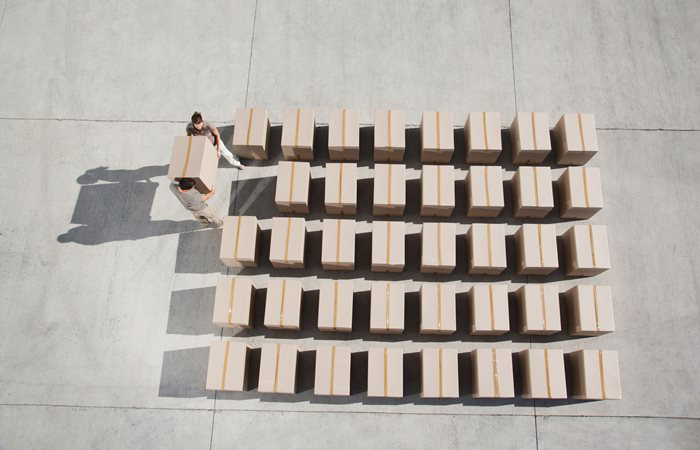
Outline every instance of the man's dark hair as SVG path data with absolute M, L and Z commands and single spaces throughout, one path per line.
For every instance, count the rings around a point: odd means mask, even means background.
M 194 112 L 191 118 L 193 124 L 198 124 L 202 122 L 203 121 L 202 116 L 200 112 Z
M 187 191 L 191 189 L 196 185 L 196 181 L 192 178 L 181 178 L 179 182 L 179 188 L 184 191 Z

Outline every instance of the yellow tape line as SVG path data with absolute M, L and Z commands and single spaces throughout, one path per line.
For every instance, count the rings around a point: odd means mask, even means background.
M 287 263 L 288 262 L 289 244 L 290 233 L 291 227 L 291 217 L 288 217 L 287 225 L 286 230 L 285 245 L 284 258 L 284 262 Z
M 278 375 L 279 369 L 280 347 L 280 343 L 276 344 L 276 355 L 275 370 L 275 374 L 273 388 L 273 392 L 277 394 L 278 386 Z
M 280 309 L 279 326 L 279 327 L 283 327 L 284 310 L 286 293 L 286 279 L 282 279 L 282 292 Z
M 547 331 L 547 321 L 546 308 L 544 290 L 544 285 L 540 283 L 540 297 L 541 309 L 543 320 L 543 331 Z
M 486 112 L 482 112 L 483 118 L 483 124 L 484 136 L 485 150 L 488 151 L 489 149 L 488 136 L 487 129 Z
M 334 373 L 335 359 L 336 347 L 334 344 L 332 347 L 331 361 L 330 380 L 330 393 L 331 397 L 333 395 L 334 381 Z
M 580 138 L 581 144 L 581 152 L 586 151 L 583 129 L 582 128 L 582 115 L 579 111 L 578 116 L 578 125 Z
M 237 216 L 236 235 L 234 247 L 234 259 L 238 259 L 239 240 L 241 223 L 242 221 L 242 216 Z
M 597 268 L 596 261 L 596 256 L 594 243 L 592 226 L 590 223 L 588 226 L 589 231 L 590 247 L 591 248 L 592 264 L 593 268 Z
M 388 348 L 385 347 L 384 350 L 384 397 L 388 397 L 388 384 L 387 375 L 388 367 L 387 360 L 388 354 L 387 356 Z
M 542 240 L 542 228 L 541 224 L 537 224 L 538 236 L 539 257 L 540 261 L 540 267 L 544 267 L 543 255 Z
M 390 265 L 390 253 L 391 233 L 391 223 L 392 222 L 388 221 L 386 222 L 387 226 L 387 231 L 386 252 L 386 265 Z
M 393 165 L 389 163 L 388 168 L 388 189 L 387 206 L 391 206 L 392 202 L 391 203 L 392 193 L 392 171 Z
M 443 350 L 441 347 L 439 350 L 439 397 L 442 398 L 443 396 L 443 361 L 442 363 L 443 357 Z
M 440 207 L 441 205 L 441 169 L 440 171 L 441 166 L 437 165 L 436 167 L 437 171 L 437 206 Z
M 230 341 L 226 341 L 225 351 L 224 364 L 221 381 L 221 389 L 219 390 L 224 390 L 225 386 L 226 376 L 227 372 L 228 360 L 230 348 Z
M 538 179 L 536 167 L 532 166 L 533 170 L 534 181 L 535 191 L 536 207 L 540 207 L 539 198 Z
M 186 151 L 186 155 L 184 164 L 183 169 L 181 174 L 181 178 L 185 178 L 186 176 L 186 172 L 188 168 L 190 158 L 192 141 L 192 136 L 188 136 L 188 142 Z
M 231 324 L 232 322 L 232 316 L 234 301 L 235 294 L 236 278 L 232 276 L 232 280 L 230 290 L 230 299 L 228 311 L 228 316 L 227 323 Z
M 601 387 L 602 399 L 605 400 L 606 398 L 605 382 L 604 378 L 603 359 L 602 350 L 598 350 L 599 361 L 600 379 Z
M 595 313 L 596 331 L 600 332 L 599 315 L 598 304 L 597 285 L 594 285 L 593 288 L 594 310 Z
M 496 349 L 492 347 L 492 369 L 493 373 L 494 395 L 496 397 L 500 397 L 500 389 L 498 377 L 498 371 L 497 362 Z
M 490 195 L 488 179 L 488 167 L 484 165 L 484 179 L 486 199 L 486 206 L 489 207 L 491 206 L 490 201 Z
M 437 286 L 437 305 L 438 321 L 437 325 L 438 331 L 441 331 L 442 327 L 441 318 L 442 320 L 441 307 L 441 286 L 439 283 Z
M 252 128 L 253 111 L 252 107 L 249 111 L 248 125 L 247 129 L 246 138 L 246 146 L 249 146 L 251 132 Z
M 491 331 L 495 331 L 495 326 L 494 307 L 493 294 L 492 285 L 489 285 L 489 299 L 490 315 L 490 319 Z
M 337 266 L 339 264 L 339 260 L 340 254 L 339 255 L 340 249 L 341 229 L 341 221 L 339 220 L 335 220 L 337 221 L 337 225 L 336 248 L 336 255 L 335 262 Z
M 532 131 L 533 137 L 533 150 L 538 150 L 537 143 L 536 135 L 535 118 L 535 113 L 531 112 Z
M 342 181 L 343 177 L 343 164 L 342 161 L 339 165 L 339 172 L 338 193 L 338 201 L 339 207 L 343 208 L 342 207 L 342 189 L 343 185 Z M 341 212 L 342 214 L 342 210 L 341 208 Z
M 437 244 L 438 266 L 442 266 L 441 244 L 441 223 L 437 223 Z
M 550 375 L 548 357 L 548 349 L 544 349 L 544 359 L 545 365 L 546 379 L 547 395 L 547 399 L 552 399 L 551 394 Z
M 336 327 L 337 321 L 337 315 L 338 293 L 338 284 L 339 284 L 338 280 L 334 280 L 334 292 L 333 313 L 333 321 L 332 326 L 333 330 L 336 330 L 337 326 Z
M 587 172 L 586 167 L 582 167 L 583 179 L 583 185 L 584 189 L 585 203 L 587 209 L 589 206 L 589 197 L 587 185 Z
M 385 329 L 389 331 L 390 323 L 390 283 L 386 281 L 386 290 L 385 299 L 386 303 L 385 307 L 386 311 L 386 318 Z
M 492 252 L 491 247 L 491 232 L 490 225 L 492 224 L 487 224 L 487 234 L 488 254 L 488 264 L 490 268 L 493 264 Z

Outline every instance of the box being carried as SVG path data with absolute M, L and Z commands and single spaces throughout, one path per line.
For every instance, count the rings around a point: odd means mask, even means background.
M 434 216 L 449 217 L 452 213 L 455 207 L 455 171 L 453 166 L 441 165 L 424 165 L 421 172 L 421 203 L 420 216 Z
M 212 342 L 210 346 L 206 385 L 206 390 L 233 391 L 243 391 L 247 390 L 247 369 L 250 351 L 249 347 L 243 343 L 227 340 Z
M 357 163 L 340 163 L 330 163 L 326 164 L 325 173 L 325 206 L 327 214 L 355 214 L 357 207 Z
M 454 117 L 452 112 L 429 111 L 431 112 L 423 112 L 420 124 L 421 144 L 421 162 L 426 163 L 449 163 L 454 152 L 454 135 L 453 131 Z
M 195 189 L 202 194 L 209 194 L 215 186 L 218 164 L 218 158 L 216 150 L 206 136 L 179 136 L 174 139 L 170 163 L 168 169 L 168 178 L 174 181 L 178 181 L 183 178 L 191 178 L 195 180 Z
M 470 112 L 464 127 L 467 149 L 466 160 L 468 164 L 478 163 L 481 164 L 495 164 L 502 150 L 501 133 L 501 122 L 500 113 L 496 112 Z
M 217 280 L 217 284 L 215 294 L 213 317 L 213 323 L 221 327 L 232 328 L 251 328 L 255 293 L 255 288 L 250 278 L 244 277 L 220 275 Z
M 456 349 L 448 348 L 425 348 L 421 350 L 421 385 L 420 398 L 459 398 L 458 354 Z
M 588 219 L 601 210 L 603 206 L 602 189 L 600 171 L 598 168 L 577 167 L 568 167 L 559 178 L 558 183 L 560 196 L 561 208 L 560 214 L 562 218 L 571 219 Z
M 559 264 L 556 235 L 556 228 L 554 224 L 524 224 L 515 232 L 515 238 L 519 256 L 518 275 L 548 275 L 558 268 Z
M 453 334 L 456 330 L 456 290 L 454 284 L 438 283 L 422 283 L 420 290 L 420 334 Z
M 301 218 L 283 217 L 277 217 L 272 219 L 272 225 L 270 249 L 270 261 L 273 267 L 278 268 L 304 268 L 304 259 L 306 235 L 306 224 L 305 219 Z
M 473 398 L 514 398 L 514 383 L 513 378 L 512 355 L 511 350 L 507 348 L 481 348 L 471 351 L 473 388 Z
M 561 331 L 561 326 L 559 302 L 559 294 L 558 287 L 553 284 L 524 284 L 517 292 L 517 299 L 520 311 L 519 322 L 519 333 L 525 334 L 547 335 L 557 333 Z
M 223 263 L 229 267 L 258 267 L 258 244 L 261 232 L 256 216 L 226 216 L 224 220 L 220 251 L 220 258 Z
M 337 331 L 348 332 L 352 331 L 353 303 L 353 284 L 351 281 L 331 280 L 322 280 L 320 288 L 318 314 L 318 328 L 322 331 Z
M 303 289 L 301 281 L 294 279 L 283 279 L 275 278 L 270 280 L 267 289 L 267 294 L 265 307 L 264 322 L 265 327 L 271 329 L 286 329 L 299 330 L 300 326 Z
M 554 128 L 554 132 L 557 145 L 557 164 L 562 165 L 582 165 L 588 162 L 599 150 L 595 123 L 594 113 L 582 113 L 564 113 Z
M 403 348 L 393 348 L 383 347 L 381 348 L 370 348 L 368 351 L 368 378 L 367 393 L 368 397 L 403 397 Z
M 267 111 L 265 109 L 251 108 L 249 109 L 237 109 L 236 115 L 232 149 L 239 157 L 257 160 L 268 160 L 268 146 L 271 127 Z
M 273 393 L 294 394 L 296 390 L 296 372 L 298 353 L 297 346 L 292 344 L 270 343 L 262 344 L 259 377 L 258 392 L 263 393 Z
M 506 268 L 507 264 L 506 255 L 505 232 L 505 224 L 480 224 L 474 223 L 469 228 L 467 233 L 468 273 L 472 275 L 500 275 Z
M 402 283 L 382 282 L 373 282 L 371 287 L 370 314 L 370 333 L 402 333 L 404 329 L 405 289 Z
M 375 120 L 374 131 L 374 161 L 399 161 L 403 160 L 405 149 L 405 115 L 403 111 L 395 110 L 376 110 L 374 120 Z
M 399 216 L 403 215 L 406 203 L 406 167 L 402 164 L 376 164 L 374 170 L 374 185 L 373 208 L 373 215 L 386 215 Z
M 333 345 L 320 347 L 316 350 L 315 379 L 314 394 L 317 395 L 340 396 L 350 396 L 350 388 L 351 352 L 350 347 Z
M 579 350 L 568 354 L 571 364 L 573 380 L 573 399 L 594 400 L 621 399 L 621 390 L 618 357 L 618 351 L 600 350 Z
M 607 228 L 603 225 L 589 225 L 575 225 L 570 228 L 563 234 L 564 245 L 567 250 L 567 267 L 566 274 L 569 276 L 592 276 L 597 275 L 610 268 L 610 256 L 608 247 Z
M 522 397 L 528 399 L 567 399 L 566 378 L 563 351 L 559 349 L 527 349 L 518 353 L 522 374 Z
M 510 127 L 510 131 L 513 156 L 513 164 L 538 164 L 542 163 L 552 149 L 551 144 L 548 117 L 547 113 L 539 112 L 517 113 Z
M 376 221 L 372 223 L 372 248 L 371 271 L 376 272 L 403 272 L 405 264 L 405 223 L 397 221 Z
M 568 304 L 569 318 L 570 334 L 574 336 L 597 336 L 613 332 L 615 329 L 611 287 L 604 285 L 578 285 L 568 290 L 565 295 Z
M 311 178 L 310 173 L 310 166 L 309 162 L 280 161 L 277 168 L 277 172 L 275 198 L 275 202 L 280 212 L 285 213 L 302 213 L 304 214 L 309 212 L 309 190 Z
M 423 223 L 421 230 L 421 266 L 420 271 L 423 273 L 435 273 L 448 274 L 453 272 L 456 265 L 456 223 Z
M 514 217 L 519 218 L 545 218 L 554 207 L 551 170 L 549 167 L 527 167 L 523 166 L 518 168 L 512 180 L 514 199 L 513 203 L 514 207 Z
M 313 147 L 315 128 L 315 118 L 313 109 L 297 109 L 286 110 L 284 118 L 281 145 L 284 158 L 288 160 L 304 160 L 309 161 L 314 159 L 314 151 Z
M 508 296 L 507 284 L 490 284 L 486 285 L 480 284 L 474 286 L 470 289 L 468 298 L 469 314 L 469 331 L 470 335 L 501 335 L 510 331 Z
M 325 219 L 323 221 L 322 243 L 321 258 L 322 266 L 324 270 L 354 270 L 355 266 L 355 220 Z
M 360 134 L 359 127 L 359 114 L 356 110 L 341 109 L 331 110 L 330 117 L 328 135 L 328 141 L 329 157 L 331 161 L 359 161 L 359 138 Z
M 499 166 L 471 166 L 467 174 L 466 180 L 466 184 L 468 204 L 467 215 L 470 217 L 494 217 L 498 216 L 504 207 L 503 180 L 503 169 Z

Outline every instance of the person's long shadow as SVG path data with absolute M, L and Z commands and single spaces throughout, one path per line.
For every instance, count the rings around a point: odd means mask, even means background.
M 76 180 L 81 187 L 70 223 L 79 225 L 56 237 L 59 243 L 73 242 L 84 245 L 96 245 L 112 241 L 135 240 L 150 237 L 196 230 L 200 228 L 196 222 L 191 220 L 176 221 L 168 220 L 152 221 L 150 213 L 158 184 L 150 179 L 167 174 L 168 165 L 161 166 L 147 166 L 136 169 L 119 169 L 113 170 L 106 167 L 99 167 L 88 170 Z

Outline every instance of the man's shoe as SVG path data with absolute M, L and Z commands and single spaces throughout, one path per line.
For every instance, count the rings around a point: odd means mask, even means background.
M 244 166 L 239 160 L 235 160 L 231 162 L 231 163 L 233 167 L 238 169 L 241 170 L 245 167 Z

